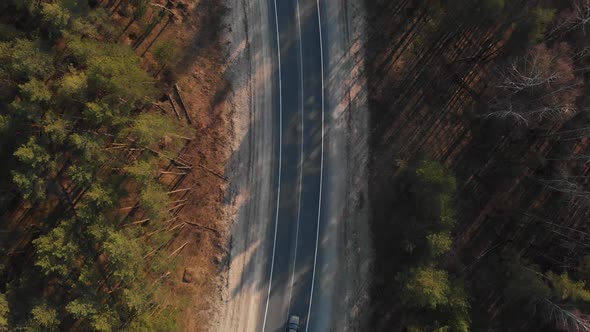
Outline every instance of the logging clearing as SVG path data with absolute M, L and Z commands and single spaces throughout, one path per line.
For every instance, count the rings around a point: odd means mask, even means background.
M 207 324 L 194 314 L 212 303 L 199 298 L 215 290 L 215 265 L 210 258 L 224 251 L 220 193 L 224 185 L 224 172 L 211 165 L 223 165 L 226 151 L 210 152 L 210 139 L 223 144 L 227 130 L 222 122 L 211 124 L 203 112 L 218 86 L 223 86 L 222 69 L 223 57 L 216 51 L 198 61 L 191 52 L 180 49 L 192 43 L 203 19 L 196 15 L 190 24 L 183 25 L 187 13 L 197 9 L 173 1 L 117 0 L 87 1 L 8 1 L 0 3 L 0 155 L 4 163 L 0 176 L 1 260 L 0 265 L 0 330 L 74 331 L 167 331 L 204 329 Z M 214 74 L 204 83 L 196 83 L 189 72 L 178 72 L 177 66 L 185 68 L 203 65 L 206 61 Z M 212 281 L 185 285 L 180 278 L 186 265 Z M 205 85 L 211 96 L 197 96 L 181 92 L 181 87 L 192 87 L 197 84 Z M 189 228 L 184 220 L 199 215 L 208 222 Z M 175 24 L 180 38 L 174 43 L 164 42 Z M 202 12 L 221 15 L 214 6 Z M 209 235 L 212 229 L 220 229 L 213 238 Z M 172 107 L 165 105 L 167 97 Z

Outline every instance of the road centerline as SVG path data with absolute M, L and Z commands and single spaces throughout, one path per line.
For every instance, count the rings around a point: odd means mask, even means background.
M 303 170 L 304 134 L 304 91 L 303 87 L 304 83 L 303 65 L 302 38 L 300 16 L 300 7 L 299 0 L 296 0 L 296 14 L 299 39 L 300 74 L 301 106 L 300 110 L 301 114 L 301 126 L 300 155 L 300 160 L 299 187 L 297 211 L 297 216 L 296 231 L 294 252 L 293 265 L 288 302 L 288 314 L 290 314 L 292 294 L 294 282 L 295 271 L 296 267 L 297 255 L 299 232 L 301 209 L 302 183 L 303 181 Z

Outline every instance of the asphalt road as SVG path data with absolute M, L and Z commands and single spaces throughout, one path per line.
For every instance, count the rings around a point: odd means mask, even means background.
M 214 331 L 285 331 L 289 315 L 300 316 L 300 331 L 348 330 L 357 318 L 370 264 L 370 249 L 366 219 L 367 207 L 362 203 L 366 194 L 366 118 L 362 72 L 362 46 L 355 34 L 363 31 L 353 24 L 360 11 L 353 3 L 362 1 L 333 0 L 228 0 L 228 7 L 232 9 L 227 20 L 233 96 L 235 138 L 232 157 L 227 171 L 231 178 L 228 200 L 233 208 L 232 236 L 223 313 Z
M 270 257 L 267 261 L 266 276 L 268 280 L 267 297 L 261 311 L 260 331 L 283 331 L 289 315 L 300 316 L 301 331 L 306 331 L 309 327 L 310 317 L 320 311 L 313 308 L 313 298 L 318 259 L 320 227 L 323 220 L 322 211 L 322 197 L 327 189 L 323 180 L 324 160 L 325 108 L 323 78 L 323 44 L 320 25 L 321 15 L 318 11 L 321 5 L 317 0 L 274 0 L 270 6 L 270 28 L 274 28 L 274 48 L 276 52 L 273 57 L 275 68 L 275 102 L 274 109 L 278 114 L 274 123 L 276 146 L 275 156 L 276 178 L 274 182 L 276 190 L 274 221 L 268 232 Z

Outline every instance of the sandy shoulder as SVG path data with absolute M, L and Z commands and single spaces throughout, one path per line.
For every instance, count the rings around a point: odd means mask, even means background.
M 327 67 L 327 101 L 330 111 L 330 131 L 327 133 L 330 153 L 328 163 L 335 166 L 328 168 L 333 171 L 328 178 L 332 192 L 328 199 L 331 217 L 328 230 L 329 236 L 338 242 L 326 247 L 328 253 L 338 266 L 333 280 L 321 280 L 324 286 L 331 290 L 332 311 L 330 327 L 339 331 L 362 331 L 367 317 L 370 276 L 373 254 L 369 229 L 369 215 L 368 192 L 369 125 L 366 82 L 364 58 L 365 53 L 366 29 L 364 1 L 360 0 L 323 1 L 325 15 L 323 36 L 328 47 L 329 61 Z M 328 237 L 325 242 L 330 243 Z
M 272 144 L 272 118 L 263 115 L 272 113 L 272 60 L 271 39 L 268 16 L 268 1 L 224 0 L 229 11 L 224 18 L 224 25 L 228 28 L 224 36 L 224 46 L 228 54 L 228 68 L 225 74 L 227 79 L 231 84 L 231 92 L 228 96 L 228 102 L 232 110 L 231 124 L 232 130 L 231 157 L 225 169 L 230 181 L 230 186 L 226 196 L 226 218 L 230 231 L 228 266 L 221 277 L 225 281 L 223 286 L 219 314 L 215 322 L 211 326 L 210 331 L 255 331 L 259 323 L 259 306 L 266 295 L 266 286 L 264 272 L 268 239 L 263 235 L 267 233 L 270 207 L 274 193 L 271 182 L 275 170 L 271 169 L 272 149 L 260 143 L 268 142 Z

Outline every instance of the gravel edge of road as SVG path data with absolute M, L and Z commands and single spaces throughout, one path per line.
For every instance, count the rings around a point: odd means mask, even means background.
M 339 228 L 344 246 L 338 253 L 339 270 L 344 280 L 340 280 L 340 286 L 335 288 L 333 297 L 335 305 L 332 316 L 332 329 L 339 331 L 362 331 L 367 323 L 368 316 L 369 294 L 373 253 L 369 225 L 368 173 L 369 143 L 369 125 L 367 96 L 368 90 L 365 73 L 364 59 L 366 40 L 366 16 L 364 0 L 341 0 L 337 1 L 325 1 L 324 5 L 328 13 L 338 12 L 341 17 L 338 24 L 328 24 L 325 34 L 331 42 L 330 46 L 336 50 L 330 60 L 328 77 L 335 82 L 346 82 L 343 89 L 335 94 L 328 94 L 328 103 L 338 105 L 335 114 L 336 129 L 330 134 L 338 136 L 332 150 L 339 151 L 343 148 L 346 152 L 344 156 L 345 160 L 335 161 L 346 166 L 346 181 L 340 190 L 344 195 L 343 225 Z M 338 202 L 333 202 L 334 208 L 338 208 Z
M 225 74 L 231 85 L 231 91 L 228 95 L 228 103 L 231 108 L 231 146 L 232 156 L 226 166 L 226 171 L 230 184 L 226 198 L 225 214 L 230 234 L 229 238 L 227 264 L 221 273 L 224 286 L 221 290 L 221 308 L 215 323 L 211 325 L 210 331 L 254 331 L 258 325 L 257 318 L 259 301 L 266 293 L 265 282 L 262 277 L 264 273 L 264 250 L 268 244 L 258 237 L 271 226 L 264 222 L 271 217 L 262 215 L 267 209 L 262 208 L 265 202 L 271 202 L 272 191 L 270 178 L 257 177 L 252 175 L 262 172 L 273 176 L 273 170 L 264 165 L 255 165 L 253 162 L 270 159 L 259 156 L 269 152 L 273 149 L 257 149 L 253 142 L 261 136 L 272 132 L 268 128 L 272 121 L 261 116 L 265 109 L 272 107 L 272 79 L 271 68 L 264 65 L 270 43 L 264 45 L 263 41 L 270 38 L 270 32 L 265 25 L 271 23 L 261 18 L 251 21 L 250 17 L 268 10 L 263 0 L 248 1 L 244 0 L 224 0 L 228 12 L 223 19 L 224 30 L 223 43 L 228 56 L 228 65 Z M 244 208 L 247 200 L 257 200 L 253 209 Z

